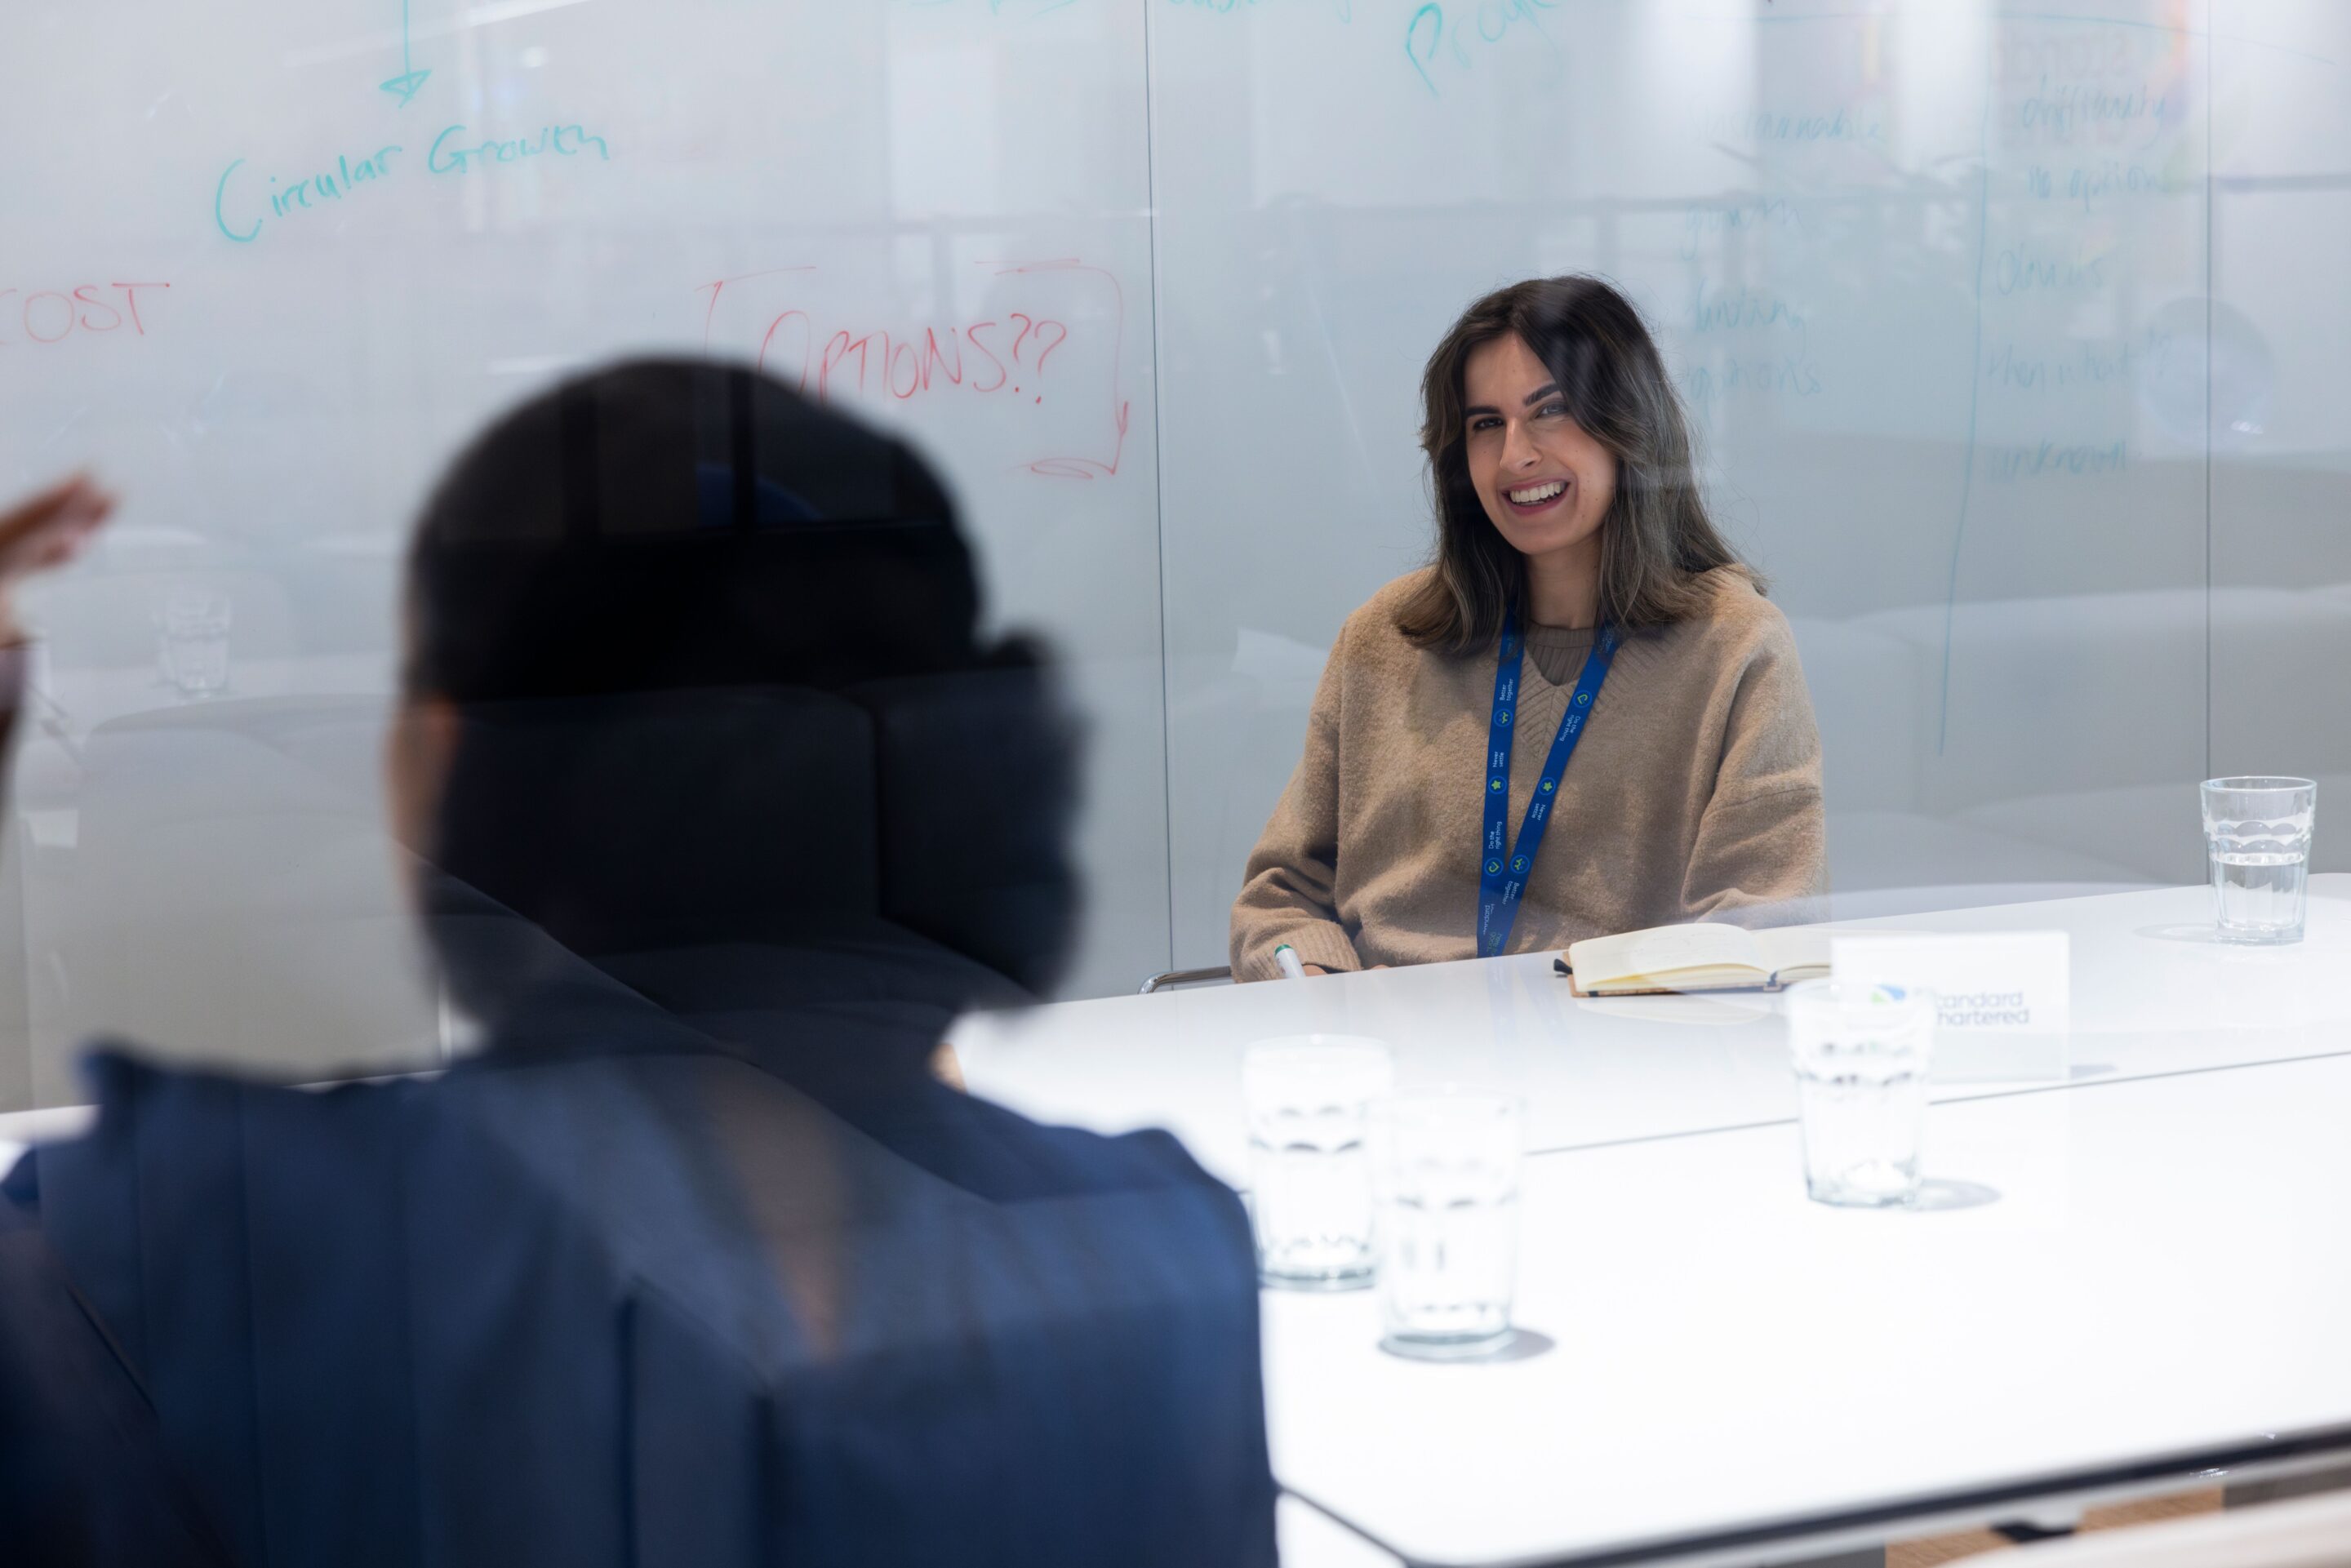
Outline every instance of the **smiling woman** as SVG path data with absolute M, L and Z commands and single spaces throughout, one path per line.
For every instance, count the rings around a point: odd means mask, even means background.
M 1573 276 L 1512 285 L 1473 304 L 1434 351 L 1423 380 L 1424 429 L 1439 531 L 1434 564 L 1386 586 L 1343 626 L 1313 703 L 1302 760 L 1250 860 L 1232 919 L 1232 963 L 1241 978 L 1274 978 L 1283 945 L 1316 970 L 1558 948 L 1580 937 L 1710 917 L 1759 925 L 1816 917 L 1826 885 L 1818 738 L 1790 628 L 1709 519 L 1696 481 L 1686 420 L 1654 343 L 1632 305 L 1604 282 Z

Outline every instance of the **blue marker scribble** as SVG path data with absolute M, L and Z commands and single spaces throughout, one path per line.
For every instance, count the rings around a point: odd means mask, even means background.
M 1442 6 L 1432 2 L 1421 5 L 1413 15 L 1406 26 L 1405 44 L 1406 57 L 1431 96 L 1438 96 L 1439 89 L 1427 68 L 1442 36 L 1444 25 Z M 1416 52 L 1416 40 L 1424 36 L 1427 38 L 1426 52 Z
M 1505 44 L 1522 25 L 1533 30 L 1555 61 L 1564 59 L 1558 44 L 1542 23 L 1541 12 L 1557 9 L 1562 0 L 1479 0 L 1473 40 L 1466 38 L 1463 20 L 1448 16 L 1442 0 L 1430 0 L 1415 10 L 1407 20 L 1404 41 L 1405 56 L 1431 96 L 1441 96 L 1440 85 L 1430 68 L 1442 56 L 1455 69 L 1468 70 L 1474 62 L 1468 45 L 1474 40 L 1482 49 Z
M 409 0 L 402 0 L 401 27 L 402 67 L 402 73 L 379 84 L 380 89 L 396 96 L 403 108 L 412 101 L 432 74 L 429 69 L 421 71 L 414 68 L 412 51 Z
M 232 161 L 216 182 L 213 212 L 216 227 L 226 238 L 244 245 L 256 240 L 266 219 L 256 208 L 266 202 L 269 216 L 283 218 L 349 196 L 359 188 L 390 176 L 393 156 L 403 150 L 399 144 L 388 144 L 355 160 L 349 153 L 338 155 L 334 165 L 290 181 L 273 174 L 257 189 L 251 179 L 237 176 L 247 162 L 242 158 Z M 248 215 L 251 224 L 237 226 Z
M 225 205 L 231 179 L 246 161 L 241 158 L 232 162 L 224 171 L 216 185 L 214 207 L 214 221 L 219 231 L 230 240 L 239 243 L 250 243 L 258 237 L 262 220 L 256 215 L 249 228 L 240 231 L 231 226 L 225 214 Z
M 256 240 L 266 224 L 349 199 L 414 165 L 397 161 L 405 149 L 395 142 L 361 153 L 345 153 L 299 177 L 256 177 L 243 158 L 231 161 L 215 183 L 212 214 L 218 233 L 232 242 L 247 245 Z M 448 125 L 433 141 L 425 160 L 425 172 L 436 175 L 459 175 L 542 157 L 609 162 L 611 156 L 607 140 L 577 123 L 548 124 L 528 137 L 470 140 L 466 125 Z
M 447 126 L 435 139 L 427 154 L 427 172 L 435 174 L 463 174 L 495 164 L 515 162 L 544 155 L 576 157 L 591 151 L 601 160 L 609 161 L 611 154 L 606 141 L 576 124 L 542 127 L 535 137 L 487 140 L 470 146 L 448 147 L 451 141 L 467 133 L 463 123 Z

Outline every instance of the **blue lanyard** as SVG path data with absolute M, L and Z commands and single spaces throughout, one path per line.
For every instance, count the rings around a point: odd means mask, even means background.
M 1615 628 L 1604 625 L 1587 657 L 1559 727 L 1511 853 L 1504 860 L 1513 731 L 1522 660 L 1514 604 L 1506 612 L 1498 663 L 1485 790 L 1478 950 L 1482 957 L 1503 952 L 1550 819 L 1559 781 L 1586 727 L 1591 710 L 1621 640 Z

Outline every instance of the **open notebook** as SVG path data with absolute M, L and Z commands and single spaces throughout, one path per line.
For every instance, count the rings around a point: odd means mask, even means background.
M 1795 982 L 1829 974 L 1829 933 L 1816 929 L 1796 928 L 1753 931 L 1731 925 L 1702 922 L 1587 939 L 1572 945 L 1555 967 L 1568 977 L 1577 996 L 1631 996 L 1729 990 L 1780 990 Z

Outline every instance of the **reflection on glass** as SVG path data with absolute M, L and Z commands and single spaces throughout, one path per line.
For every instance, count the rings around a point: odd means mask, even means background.
M 530 399 L 476 437 L 432 491 L 407 555 L 401 688 L 383 756 L 410 901 L 443 987 L 478 1043 L 443 1073 L 310 1090 L 108 1048 L 88 1061 L 95 1129 L 38 1152 L 0 1204 L 0 1229 L 38 1247 L 0 1254 L 0 1306 L 29 1294 L 43 1312 L 0 1312 L 0 1387 L 32 1386 L 37 1429 L 20 1445 L 0 1409 L 0 1497 L 25 1495 L 9 1466 L 37 1453 L 50 1474 L 38 1542 L 117 1517 L 214 1520 L 233 1557 L 328 1563 L 421 1552 L 459 1562 L 615 1561 L 650 1539 L 710 1565 L 789 1559 L 927 1565 L 1008 1550 L 1032 1563 L 1271 1563 L 1273 1495 L 1261 1406 L 1255 1260 L 1241 1202 L 1162 1132 L 1114 1137 L 1040 1125 L 958 1091 L 940 1042 L 964 1009 L 1029 1003 L 1066 961 L 1078 907 L 1067 840 L 1078 802 L 1074 727 L 1040 646 L 983 632 L 976 567 L 947 490 L 914 449 L 734 366 L 668 360 L 620 364 Z M 180 678 L 213 692 L 225 604 L 183 594 L 158 623 Z M 259 701 L 232 710 L 295 754 L 316 754 L 313 705 Z M 225 725 L 203 727 L 196 753 L 248 747 Z M 266 987 L 236 999 L 262 1015 L 297 1001 Z
M 229 639 L 234 608 L 227 594 L 198 586 L 176 585 L 165 591 L 155 612 L 159 678 L 188 702 L 218 695 L 227 688 L 229 670 Z

